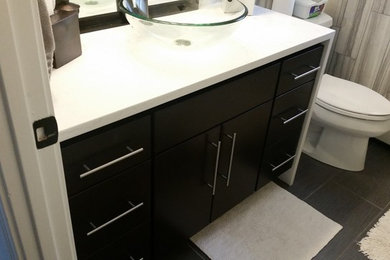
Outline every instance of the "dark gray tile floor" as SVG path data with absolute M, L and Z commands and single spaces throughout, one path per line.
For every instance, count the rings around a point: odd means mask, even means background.
M 362 172 L 350 172 L 332 167 L 317 161 L 303 154 L 298 169 L 296 178 L 293 186 L 289 187 L 280 183 L 280 185 L 327 216 L 343 226 L 343 228 L 319 253 L 314 259 L 316 260 L 329 259 L 351 259 L 355 260 L 368 259 L 359 250 L 358 241 L 365 237 L 367 232 L 390 207 L 390 146 L 381 142 L 374 140 L 370 140 L 365 168 Z

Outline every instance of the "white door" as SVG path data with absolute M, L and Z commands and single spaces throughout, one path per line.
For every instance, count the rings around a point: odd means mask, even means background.
M 35 121 L 54 115 L 50 91 L 37 5 L 37 0 L 0 0 L 0 176 L 0 196 L 13 242 L 19 259 L 45 259 L 49 260 L 62 259 L 68 260 L 76 259 L 68 205 L 59 145 L 58 143 L 41 149 L 37 149 L 32 126 Z

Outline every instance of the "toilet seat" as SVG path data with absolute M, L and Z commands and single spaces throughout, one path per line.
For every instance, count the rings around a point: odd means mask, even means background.
M 331 76 L 324 73 L 316 100 L 316 104 L 326 109 L 343 115 L 360 119 L 379 121 L 390 119 L 390 102 L 380 94 L 368 88 L 356 83 Z

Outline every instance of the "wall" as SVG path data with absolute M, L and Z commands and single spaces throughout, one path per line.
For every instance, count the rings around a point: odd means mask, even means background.
M 327 73 L 362 84 L 378 92 L 390 100 L 390 0 L 328 0 L 326 7 L 326 12 L 330 14 L 334 19 L 334 24 L 333 28 L 337 30 L 336 40 L 334 44 L 334 50 L 331 56 L 330 62 Z

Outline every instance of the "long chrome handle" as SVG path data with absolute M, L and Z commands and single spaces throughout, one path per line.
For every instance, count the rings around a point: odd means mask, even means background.
M 144 149 L 142 148 L 140 148 L 134 151 L 130 148 L 127 146 L 126 148 L 131 152 L 127 154 L 111 161 L 95 168 L 94 169 L 90 169 L 86 164 L 83 165 L 85 169 L 89 170 L 88 171 L 80 175 L 80 179 L 90 175 L 98 171 L 116 163 L 130 157 L 134 156 L 134 155 L 144 151 Z
M 286 119 L 282 117 L 281 116 L 281 120 L 283 121 L 283 124 L 286 124 L 303 115 L 307 113 L 308 109 L 302 110 L 303 109 L 298 109 L 300 112 L 299 113 L 295 115 L 290 118 Z
M 216 189 L 217 173 L 218 173 L 219 161 L 220 155 L 221 141 L 217 141 L 219 142 L 217 144 L 213 143 L 211 143 L 213 146 L 217 148 L 217 153 L 215 163 L 214 173 L 213 180 L 212 191 L 212 195 L 215 195 Z
M 130 260 L 136 260 L 134 257 L 130 256 Z M 138 260 L 143 260 L 145 258 L 142 257 Z
M 307 66 L 311 68 L 312 69 L 302 74 L 298 75 L 294 73 L 290 73 L 293 77 L 294 75 L 294 80 L 297 80 L 308 75 L 313 73 L 317 71 L 321 68 L 320 66 L 316 67 L 312 66 Z
M 272 172 L 276 170 L 287 163 L 295 158 L 295 155 L 292 155 L 286 154 L 289 158 L 281 163 L 279 165 L 275 166 L 274 165 L 270 163 L 270 166 L 274 168 L 271 169 Z
M 130 202 L 129 202 L 133 207 L 130 209 L 126 211 L 114 218 L 97 227 L 91 222 L 90 223 L 91 226 L 95 228 L 86 234 L 89 236 L 103 228 L 128 214 L 135 210 L 144 205 L 144 203 L 142 202 L 135 206 Z
M 227 134 L 225 135 L 231 139 L 232 139 L 232 143 L 230 155 L 228 171 L 227 178 L 226 186 L 228 187 L 230 183 L 231 172 L 233 159 L 234 155 L 235 146 L 237 134 L 235 133 L 232 135 L 234 136 L 228 135 Z

